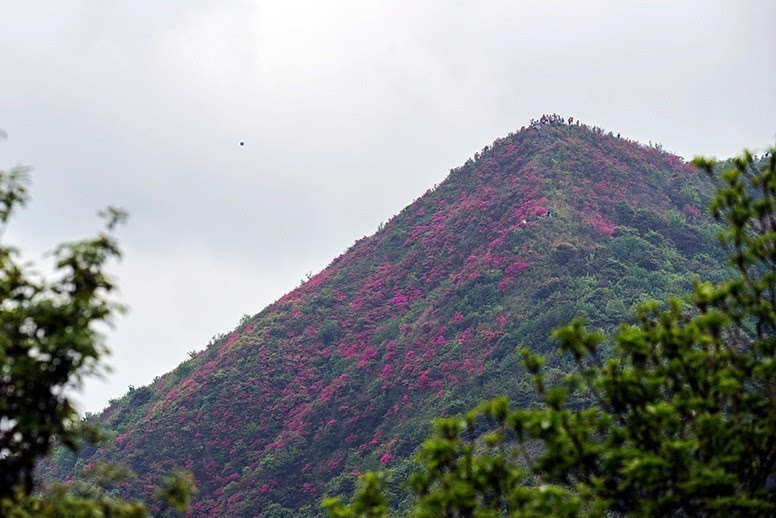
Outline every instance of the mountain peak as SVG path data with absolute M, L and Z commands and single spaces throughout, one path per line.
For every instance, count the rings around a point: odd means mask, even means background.
M 548 355 L 550 377 L 566 368 L 549 338 L 550 330 L 578 315 L 605 329 L 626 317 L 631 306 L 645 297 L 664 298 L 684 291 L 691 271 L 723 276 L 710 221 L 699 214 L 712 192 L 709 183 L 679 158 L 653 146 L 646 146 L 570 119 L 530 125 L 493 142 L 386 223 L 376 234 L 360 240 L 318 274 L 148 386 L 130 392 L 96 418 L 112 438 L 107 446 L 70 458 L 60 458 L 45 468 L 50 474 L 66 476 L 83 463 L 106 459 L 127 462 L 139 477 L 122 491 L 138 496 L 173 465 L 192 470 L 201 489 L 191 513 L 242 516 L 262 511 L 313 512 L 322 494 L 350 492 L 358 472 L 379 467 L 405 470 L 432 417 L 465 411 L 482 399 L 505 393 L 515 402 L 532 403 L 532 392 L 514 351 L 518 344 L 527 344 Z

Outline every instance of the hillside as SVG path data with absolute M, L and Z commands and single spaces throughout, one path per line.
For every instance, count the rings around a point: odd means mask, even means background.
M 89 462 L 109 460 L 128 464 L 139 476 L 121 489 L 128 495 L 146 495 L 173 466 L 193 471 L 200 487 L 191 515 L 268 516 L 315 513 L 323 493 L 350 493 L 358 472 L 383 466 L 400 478 L 434 416 L 462 412 L 485 398 L 505 393 L 517 402 L 532 403 L 533 391 L 513 350 L 521 343 L 549 355 L 550 372 L 562 373 L 567 366 L 554 354 L 549 332 L 578 314 L 606 330 L 626 318 L 633 303 L 649 298 L 661 299 L 686 291 L 694 274 L 716 281 L 725 275 L 714 226 L 703 211 L 711 192 L 711 182 L 674 155 L 582 126 L 549 125 L 522 130 L 494 142 L 368 237 L 359 240 L 327 268 L 149 386 L 134 389 L 95 418 L 112 438 L 106 447 L 86 450 L 78 457 L 60 451 L 44 472 L 65 479 Z

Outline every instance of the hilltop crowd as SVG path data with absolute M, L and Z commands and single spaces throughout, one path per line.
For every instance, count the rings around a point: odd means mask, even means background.
M 580 123 L 580 120 L 570 117 L 567 119 L 555 113 L 550 114 L 544 114 L 538 119 L 531 119 L 530 123 L 530 127 L 539 131 L 542 125 L 565 125 L 567 122 L 569 126 L 574 125 L 580 126 L 602 136 L 607 133 L 603 128 L 596 126 L 589 126 Z M 616 136 L 617 138 L 621 138 L 619 131 Z M 613 136 L 612 132 L 608 132 L 609 136 Z M 523 126 L 521 130 L 526 129 Z
M 537 128 L 542 125 L 557 124 L 565 124 L 567 119 L 555 113 L 551 114 L 545 114 L 540 117 L 540 119 L 531 119 L 531 127 Z M 568 122 L 569 125 L 573 124 L 574 120 L 574 117 L 569 117 Z M 580 123 L 577 119 L 577 125 Z

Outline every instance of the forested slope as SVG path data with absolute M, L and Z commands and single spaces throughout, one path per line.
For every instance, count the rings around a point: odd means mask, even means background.
M 627 318 L 634 303 L 649 298 L 661 299 L 687 291 L 694 273 L 716 282 L 726 275 L 714 225 L 703 210 L 712 192 L 711 182 L 674 155 L 582 126 L 548 125 L 519 131 L 493 143 L 369 236 L 360 240 L 318 274 L 147 387 L 134 389 L 95 418 L 112 438 L 107 446 L 84 450 L 78 457 L 60 451 L 43 473 L 67 479 L 87 463 L 106 460 L 126 463 L 139 475 L 121 490 L 133 496 L 148 494 L 170 468 L 181 467 L 193 471 L 199 487 L 191 515 L 314 514 L 323 493 L 350 493 L 358 472 L 383 466 L 401 477 L 434 416 L 463 412 L 482 399 L 502 394 L 530 406 L 534 392 L 514 350 L 521 343 L 548 355 L 551 372 L 562 373 L 567 367 L 554 353 L 549 331 L 578 315 L 605 329 Z

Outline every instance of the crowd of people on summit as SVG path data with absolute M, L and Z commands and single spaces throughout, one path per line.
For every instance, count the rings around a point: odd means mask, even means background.
M 542 115 L 540 119 L 531 119 L 531 127 L 537 128 L 541 125 L 558 124 L 565 124 L 566 122 L 565 118 L 555 113 L 550 114 L 546 114 Z M 574 118 L 569 116 L 568 123 L 571 126 L 574 122 Z M 579 125 L 579 121 L 577 119 L 577 125 Z
M 567 120 L 563 117 L 555 113 L 550 114 L 544 114 L 538 119 L 531 119 L 530 123 L 530 127 L 540 131 L 542 125 L 562 125 L 566 124 Z M 589 127 L 583 124 L 582 125 L 583 127 L 601 135 L 605 134 L 605 130 L 603 128 L 596 126 Z M 568 120 L 568 126 L 575 125 L 580 126 L 580 121 L 569 116 Z M 616 136 L 617 138 L 621 138 L 619 131 Z M 613 132 L 608 132 L 611 137 Z M 521 130 L 525 129 L 524 126 Z

